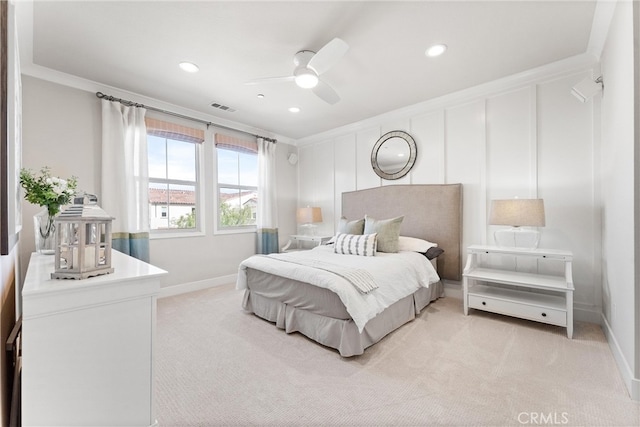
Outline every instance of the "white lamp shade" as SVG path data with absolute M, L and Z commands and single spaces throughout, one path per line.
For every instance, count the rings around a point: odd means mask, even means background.
M 493 200 L 491 204 L 491 209 L 489 219 L 489 225 L 507 225 L 515 227 L 526 226 L 540 227 L 545 226 L 545 216 L 543 199 L 509 199 L 507 200 Z
M 298 208 L 296 217 L 298 223 L 303 224 L 307 224 L 318 223 L 322 222 L 322 215 L 320 207 L 306 207 L 302 208 Z

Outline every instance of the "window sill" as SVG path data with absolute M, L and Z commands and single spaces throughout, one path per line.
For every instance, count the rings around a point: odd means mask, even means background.
M 217 235 L 241 234 L 256 233 L 257 231 L 255 227 L 253 228 L 246 228 L 224 229 L 219 229 L 215 230 L 214 234 Z
M 157 233 L 150 232 L 149 239 L 152 240 L 170 239 L 177 238 L 205 237 L 207 234 L 202 231 L 184 232 L 155 232 Z M 243 234 L 247 234 L 251 233 L 255 234 L 258 231 L 254 228 L 249 229 L 239 229 L 217 230 L 212 235 L 222 235 Z
M 149 240 L 163 239 L 182 238 L 199 237 L 203 237 L 207 234 L 201 231 L 194 231 L 190 232 L 185 231 L 181 232 L 150 232 Z

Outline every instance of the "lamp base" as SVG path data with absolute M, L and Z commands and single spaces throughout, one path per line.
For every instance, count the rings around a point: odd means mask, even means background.
M 314 236 L 316 235 L 317 225 L 313 224 L 304 224 L 300 226 L 302 232 L 300 233 L 303 235 Z
M 532 229 L 524 229 L 520 227 L 512 227 L 512 228 L 497 230 L 494 233 L 494 239 L 497 246 L 511 249 L 528 250 L 537 249 L 540 239 L 540 232 Z

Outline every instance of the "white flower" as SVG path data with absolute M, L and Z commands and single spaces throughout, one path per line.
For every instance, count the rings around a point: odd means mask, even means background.
M 25 189 L 25 199 L 31 203 L 46 207 L 50 216 L 56 215 L 59 211 L 61 206 L 71 202 L 74 195 L 77 184 L 77 178 L 73 177 L 68 180 L 62 179 L 58 177 L 51 177 L 49 168 L 43 167 L 39 175 L 34 173 L 27 169 L 21 169 L 20 174 L 20 185 Z

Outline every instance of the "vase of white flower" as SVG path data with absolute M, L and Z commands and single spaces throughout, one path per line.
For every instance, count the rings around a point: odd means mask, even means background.
M 36 251 L 43 254 L 55 254 L 55 233 L 54 218 L 65 204 L 69 204 L 73 198 L 77 184 L 77 179 L 73 177 L 67 180 L 51 176 L 50 171 L 48 167 L 43 167 L 39 176 L 36 175 L 27 169 L 22 169 L 20 173 L 20 184 L 25 190 L 25 199 L 31 203 L 46 207 L 43 210 L 34 216 L 34 227 Z
M 53 217 L 50 216 L 47 209 L 43 209 L 33 217 L 34 219 L 34 226 L 35 244 L 36 252 L 43 254 L 55 254 L 55 229 Z

